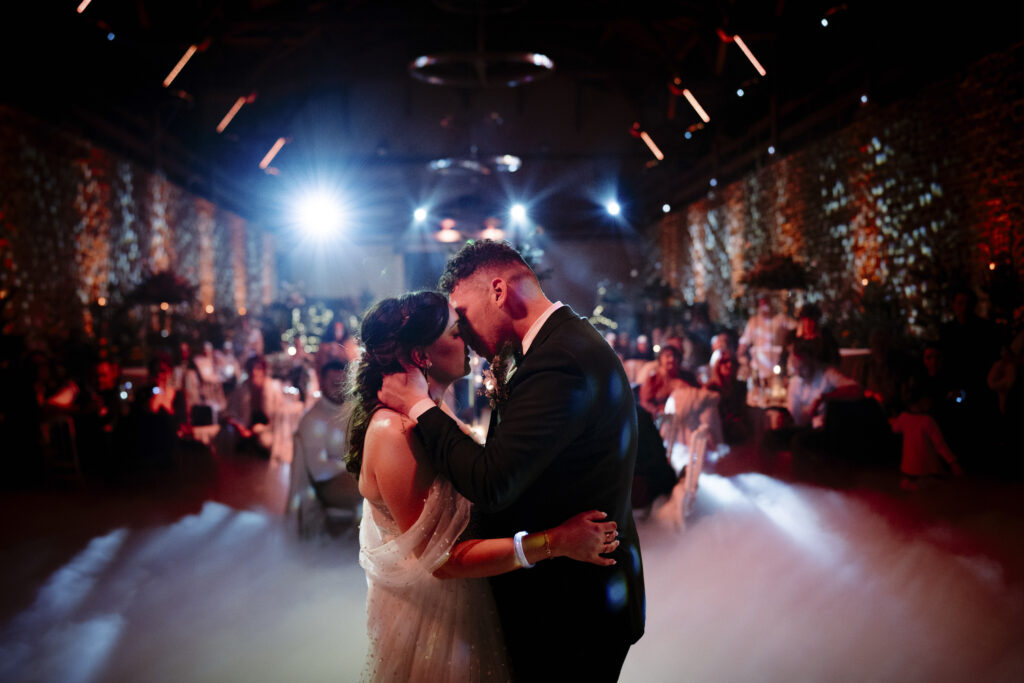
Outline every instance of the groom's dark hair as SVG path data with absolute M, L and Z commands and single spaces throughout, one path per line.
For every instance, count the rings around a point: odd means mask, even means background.
M 532 275 L 536 277 L 532 269 L 515 248 L 505 241 L 480 240 L 482 241 L 469 241 L 455 254 L 448 259 L 445 269 L 438 282 L 438 289 L 449 295 L 457 283 L 471 276 L 479 269 L 494 266 L 522 266 Z

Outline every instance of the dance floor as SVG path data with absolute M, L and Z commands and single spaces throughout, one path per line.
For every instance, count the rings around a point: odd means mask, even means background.
M 964 479 L 911 493 L 900 491 L 892 472 L 829 473 L 827 487 L 817 477 L 794 477 L 785 463 L 732 453 L 707 470 L 685 529 L 674 529 L 655 514 L 640 520 L 648 590 L 647 635 L 629 652 L 621 681 L 1024 681 L 1024 490 L 1021 485 Z M 321 543 L 296 541 L 281 516 L 287 468 L 258 461 L 230 459 L 108 485 L 68 485 L 58 491 L 5 493 L 2 498 L 0 681 L 356 681 L 366 642 L 363 629 L 365 586 L 354 535 Z

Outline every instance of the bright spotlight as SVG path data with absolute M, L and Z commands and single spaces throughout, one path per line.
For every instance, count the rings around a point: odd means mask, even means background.
M 770 155 L 774 155 L 776 151 L 776 148 L 772 145 L 771 144 L 768 148 L 768 154 Z
M 605 207 L 608 213 L 613 216 L 618 216 L 621 212 L 621 207 L 618 202 L 614 200 L 611 200 L 606 203 Z
M 420 207 L 415 210 L 413 216 L 414 216 L 414 220 L 418 223 L 426 220 L 428 213 L 426 207 Z
M 738 97 L 742 97 L 745 95 L 745 91 L 741 88 L 737 89 L 736 93 Z
M 716 187 L 718 183 L 717 179 L 715 178 L 711 178 L 708 184 L 712 187 Z
M 303 230 L 311 236 L 319 238 L 329 237 L 341 227 L 342 221 L 342 212 L 340 204 L 336 198 L 328 193 L 322 191 L 308 194 L 298 205 L 298 216 L 299 224 Z
M 823 18 L 822 17 L 821 22 L 822 27 L 828 27 L 829 23 L 827 19 L 828 18 Z
M 527 217 L 526 207 L 520 203 L 515 203 L 510 210 L 510 215 L 514 222 L 524 222 Z
M 671 209 L 670 205 L 666 203 L 662 205 L 662 209 L 663 213 L 668 213 L 672 210 Z

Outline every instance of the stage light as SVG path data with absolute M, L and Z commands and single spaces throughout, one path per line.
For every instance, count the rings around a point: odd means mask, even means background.
M 169 306 L 170 307 L 168 302 L 162 302 L 160 305 L 160 310 L 165 311 L 169 310 Z
M 101 307 L 105 307 L 107 304 L 107 300 L 106 298 L 101 296 L 97 300 L 97 305 Z
M 994 271 L 996 269 L 997 265 L 995 262 L 990 262 L 988 266 L 990 271 Z
M 640 136 L 656 159 L 660 161 L 664 159 L 664 155 L 654 142 L 648 133 L 644 131 L 641 131 Z
M 829 23 L 827 19 L 828 18 L 823 18 L 822 17 L 821 22 L 822 27 L 828 27 Z
M 108 32 L 107 36 L 107 40 L 109 41 L 113 41 L 116 37 L 114 33 L 112 32 Z
M 710 123 L 710 118 L 709 116 L 699 103 L 696 98 L 689 89 L 684 89 L 682 93 L 704 123 Z
M 772 145 L 770 145 L 767 150 L 769 155 L 774 155 L 776 151 L 776 148 Z
M 260 169 L 267 171 L 270 164 L 279 152 L 287 142 L 287 138 L 280 136 L 264 157 L 259 164 Z
M 861 95 L 860 100 L 862 104 L 867 104 L 868 102 L 868 97 L 865 93 L 865 95 Z
M 684 132 L 684 138 L 688 140 L 692 138 L 693 135 L 691 131 L 688 130 Z
M 213 305 L 212 304 L 208 304 L 205 308 L 205 312 L 208 314 L 213 314 L 214 310 L 215 310 Z
M 738 97 L 743 97 L 745 93 L 743 89 L 742 88 L 738 88 L 740 89 L 737 89 L 736 93 Z
M 514 222 L 519 223 L 525 222 L 527 218 L 527 211 L 525 205 L 516 202 L 510 209 L 510 216 Z
M 337 198 L 325 191 L 316 191 L 308 194 L 300 200 L 297 206 L 298 221 L 301 228 L 312 237 L 320 239 L 330 237 L 340 228 L 342 223 L 343 213 L 340 203 Z
M 618 216 L 621 212 L 621 207 L 618 202 L 614 200 L 610 200 L 604 205 L 608 213 L 613 216 Z
M 716 178 L 711 178 L 708 184 L 712 187 L 716 187 L 718 183 Z
M 420 207 L 415 209 L 413 216 L 415 222 L 420 223 L 425 221 L 428 215 L 428 210 L 424 207 Z
M 869 283 L 869 281 L 867 278 L 863 278 L 861 281 L 862 286 L 866 287 Z
M 184 54 L 175 66 L 163 81 L 163 86 L 168 87 L 174 80 L 198 49 L 198 45 L 194 44 L 189 46 Z
M 671 209 L 670 205 L 666 203 L 662 205 L 662 209 L 663 213 L 669 213 Z
M 761 77 L 766 75 L 766 71 L 746 45 L 739 35 L 735 35 L 734 40 L 754 67 Z
M 77 13 L 82 14 L 85 10 L 90 4 L 92 0 L 82 0 L 80 4 L 78 5 L 77 9 Z

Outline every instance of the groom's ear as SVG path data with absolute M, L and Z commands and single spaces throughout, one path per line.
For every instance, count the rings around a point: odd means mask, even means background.
M 493 277 L 490 283 L 490 297 L 499 308 L 504 306 L 508 296 L 508 283 L 504 278 L 498 277 Z

